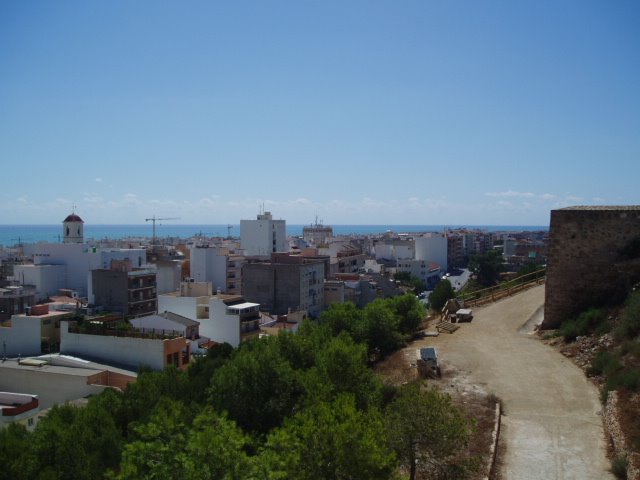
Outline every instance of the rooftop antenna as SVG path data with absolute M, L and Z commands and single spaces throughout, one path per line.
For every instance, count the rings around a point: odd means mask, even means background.
M 164 221 L 169 220 L 177 220 L 180 218 L 178 217 L 173 217 L 157 218 L 154 214 L 154 216 L 150 218 L 146 218 L 145 221 L 147 222 L 151 221 L 153 226 L 152 230 L 153 234 L 152 239 L 152 245 L 155 246 L 156 242 L 156 222 Z

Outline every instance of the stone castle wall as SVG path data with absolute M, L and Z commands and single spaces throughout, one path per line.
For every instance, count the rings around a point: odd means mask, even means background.
M 572 207 L 551 211 L 550 236 L 548 255 L 544 321 L 541 328 L 556 328 L 563 321 L 593 306 L 603 305 L 612 300 L 621 300 L 633 283 L 640 280 L 640 206 Z

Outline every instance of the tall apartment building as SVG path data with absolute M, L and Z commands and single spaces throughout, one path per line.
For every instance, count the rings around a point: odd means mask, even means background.
M 240 236 L 241 246 L 246 256 L 257 256 L 268 257 L 275 252 L 284 252 L 288 251 L 286 235 L 286 224 L 285 220 L 273 220 L 272 213 L 268 211 L 257 215 L 257 220 L 240 220 Z
M 155 313 L 157 309 L 157 294 L 156 271 L 148 269 L 133 270 L 129 262 L 113 262 L 111 269 L 97 269 L 91 271 L 91 279 L 92 303 L 103 307 L 109 311 L 121 312 L 125 317 L 133 317 Z
M 493 236 L 491 233 L 483 231 L 464 232 L 464 242 L 465 256 L 468 258 L 473 255 L 486 253 L 493 248 Z
M 242 265 L 244 262 L 244 256 L 236 254 L 227 247 L 194 246 L 191 250 L 190 261 L 190 277 L 196 282 L 211 282 L 214 289 L 226 294 L 237 295 L 241 294 L 241 279 Z
M 349 241 L 333 241 L 327 245 L 317 249 L 319 255 L 329 256 L 329 272 L 324 272 L 330 276 L 340 273 L 360 273 L 364 268 L 366 256 L 362 251 L 359 245 L 354 244 Z
M 411 239 L 383 238 L 375 242 L 375 258 L 378 260 L 385 260 L 394 261 L 402 259 L 411 259 L 415 258 L 415 242 Z
M 327 240 L 333 237 L 333 231 L 332 227 L 323 225 L 322 223 L 318 223 L 316 219 L 316 223 L 312 225 L 303 227 L 303 239 L 308 243 L 315 246 L 320 246 L 325 244 Z
M 323 287 L 325 272 L 325 261 L 312 259 L 299 255 L 293 255 L 286 253 L 274 253 L 269 261 L 257 261 L 245 263 L 243 267 L 242 280 L 242 286 L 243 296 L 249 301 L 260 303 L 262 309 L 276 315 L 283 315 L 291 311 L 306 310 L 310 316 L 317 317 L 324 308 L 324 298 Z
M 458 268 L 464 266 L 465 262 L 464 247 L 464 239 L 462 235 L 456 234 L 447 234 L 447 261 L 449 268 Z
M 448 268 L 448 241 L 446 237 L 443 233 L 429 233 L 424 235 L 416 236 L 414 240 L 415 242 L 415 259 L 418 260 L 436 263 L 439 265 L 442 271 L 446 272 Z

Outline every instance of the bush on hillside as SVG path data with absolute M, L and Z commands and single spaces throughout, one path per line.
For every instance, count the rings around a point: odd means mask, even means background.
M 590 375 L 598 375 L 603 374 L 608 376 L 621 369 L 622 365 L 618 357 L 608 351 L 604 350 L 597 354 L 587 372 Z
M 606 325 L 606 310 L 599 308 L 590 308 L 590 309 L 580 314 L 577 318 L 567 320 L 560 326 L 559 331 L 560 335 L 562 335 L 565 341 L 569 342 L 574 341 L 576 337 L 586 335 L 596 330 L 602 330 L 602 327 Z
M 625 304 L 625 307 L 621 317 L 621 324 L 615 329 L 614 334 L 618 340 L 631 339 L 637 337 L 640 333 L 640 290 L 635 290 L 628 298 Z

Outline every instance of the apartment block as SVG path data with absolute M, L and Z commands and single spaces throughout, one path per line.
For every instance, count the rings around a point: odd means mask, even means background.
M 317 317 L 324 308 L 324 300 L 323 285 L 325 273 L 325 261 L 308 258 L 304 256 L 284 253 L 274 253 L 269 261 L 250 261 L 243 266 L 242 278 L 243 282 L 242 287 L 243 295 L 247 300 L 259 303 L 262 309 L 273 314 L 282 315 L 292 311 L 305 310 L 313 317 Z

